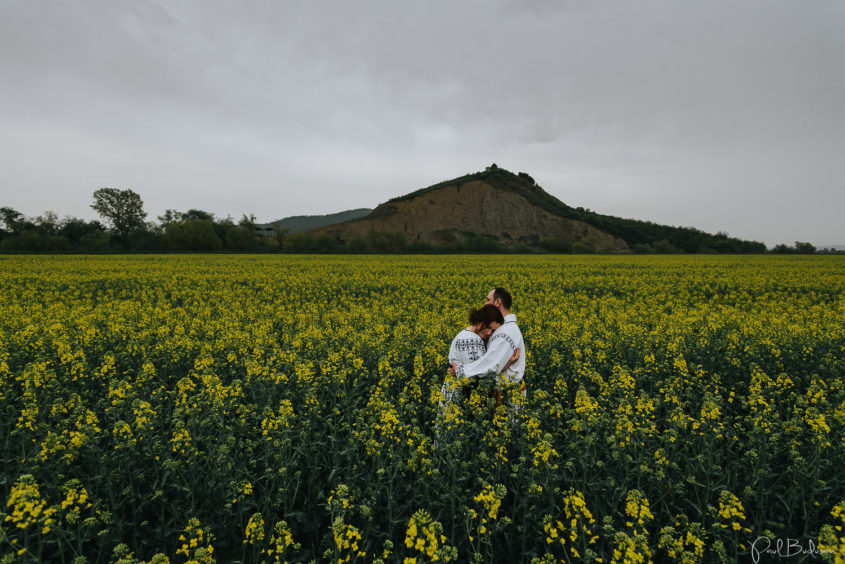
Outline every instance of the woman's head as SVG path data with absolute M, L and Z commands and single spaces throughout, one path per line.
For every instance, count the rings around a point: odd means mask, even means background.
M 469 315 L 469 320 L 474 332 L 484 339 L 488 338 L 504 321 L 502 314 L 496 306 L 488 304 L 471 311 Z

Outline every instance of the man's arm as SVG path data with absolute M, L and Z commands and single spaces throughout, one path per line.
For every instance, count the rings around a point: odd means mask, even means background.
M 502 372 L 516 349 L 515 345 L 510 337 L 504 331 L 493 335 L 488 343 L 488 347 L 487 351 L 483 357 L 467 365 L 459 366 L 455 369 L 455 375 L 461 378 L 484 377 L 489 375 L 496 376 Z
M 507 371 L 510 366 L 518 360 L 521 355 L 521 351 L 517 347 L 505 366 L 502 371 L 503 373 Z M 457 359 L 455 360 L 450 359 L 448 372 L 454 377 L 456 373 L 455 370 L 460 364 Z

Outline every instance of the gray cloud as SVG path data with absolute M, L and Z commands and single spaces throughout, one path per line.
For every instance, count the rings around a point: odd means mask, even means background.
M 261 2 L 242 4 L 219 2 L 4 2 L 0 8 L 0 63 L 5 85 L 0 94 L 3 123 L 0 133 L 2 203 L 34 216 L 47 209 L 91 218 L 91 192 L 102 185 L 135 189 L 153 217 L 167 208 L 203 208 L 221 215 L 254 212 L 261 220 L 375 205 L 392 197 L 493 163 L 530 174 L 562 201 L 602 212 L 729 233 L 772 244 L 800 239 L 822 244 L 845 244 L 845 235 L 834 212 L 845 205 L 841 157 L 845 143 L 845 78 L 838 60 L 845 47 L 841 26 L 845 5 L 834 1 L 652 2 L 533 2 L 399 3 L 375 0 L 368 2 Z

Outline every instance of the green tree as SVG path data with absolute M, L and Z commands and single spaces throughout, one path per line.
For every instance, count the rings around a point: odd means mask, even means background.
M 501 252 L 501 246 L 497 240 L 492 237 L 470 233 L 465 237 L 456 245 L 456 249 L 460 252 L 482 253 L 495 252 Z
M 47 211 L 45 212 L 34 220 L 38 229 L 41 233 L 53 235 L 56 234 L 59 229 L 59 219 L 57 214 L 52 211 Z
M 80 238 L 78 246 L 80 250 L 88 252 L 99 252 L 108 251 L 110 242 L 108 234 L 101 230 L 96 230 L 85 234 Z
M 170 209 L 166 209 L 163 215 L 158 216 L 159 223 L 161 224 L 161 230 L 165 229 L 170 224 L 179 221 L 183 220 L 183 214 L 176 210 Z
M 665 238 L 661 240 L 652 242 L 651 245 L 656 253 L 661 254 L 674 254 L 682 252 L 681 250 L 667 240 Z
M 301 233 L 295 233 L 286 238 L 285 243 L 285 250 L 296 253 L 311 252 L 314 247 L 314 238 L 309 234 L 299 232 Z
M 575 242 L 572 247 L 572 252 L 578 254 L 590 254 L 595 253 L 598 242 L 597 238 L 593 235 L 587 235 L 587 236 L 578 241 Z
M 572 251 L 572 243 L 569 241 L 557 238 L 546 237 L 539 240 L 539 247 L 547 252 L 554 253 L 568 253 Z
M 314 241 L 314 249 L 316 252 L 327 253 L 333 253 L 337 252 L 339 245 L 337 239 L 333 236 L 327 233 L 319 234 Z
M 222 249 L 222 241 L 215 232 L 214 226 L 211 220 L 186 220 L 170 223 L 165 230 L 162 241 L 164 248 L 171 251 L 217 251 Z
M 379 231 L 372 229 L 365 236 L 367 251 L 375 253 L 393 253 L 400 252 L 405 249 L 406 241 L 404 236 L 401 232 L 387 231 Z
M 796 241 L 795 244 L 795 252 L 799 254 L 815 254 L 816 250 L 815 246 L 808 242 L 804 242 Z
M 15 235 L 5 238 L 0 241 L 0 251 L 23 252 L 65 252 L 69 250 L 69 244 L 66 238 L 61 236 L 33 229 L 26 229 Z
M 214 214 L 203 210 L 195 209 L 190 209 L 182 214 L 181 215 L 181 220 L 205 220 L 214 221 Z
M 232 251 L 256 251 L 259 247 L 259 243 L 254 234 L 254 230 L 237 225 L 231 222 L 226 222 L 225 227 L 224 249 Z
M 280 223 L 277 222 L 273 224 L 276 230 L 276 234 L 275 237 L 278 249 L 281 250 L 283 249 L 285 244 L 285 240 L 289 232 L 289 229 L 280 227 Z
M 249 230 L 250 232 L 254 232 L 256 224 L 256 218 L 254 214 L 248 214 L 250 215 L 243 214 L 241 219 L 240 219 L 238 224 L 243 228 Z
M 94 202 L 91 206 L 115 231 L 119 240 L 125 244 L 128 243 L 129 235 L 132 230 L 144 226 L 144 220 L 147 214 L 143 209 L 143 203 L 139 195 L 130 189 L 124 190 L 112 188 L 100 188 L 93 193 Z
M 72 217 L 67 217 L 60 222 L 58 228 L 58 233 L 67 239 L 73 245 L 79 245 L 85 236 L 92 233 L 97 233 L 101 235 L 106 235 L 102 226 L 97 220 L 88 222 L 83 219 Z
M 2 229 L 13 233 L 21 230 L 27 227 L 27 222 L 23 214 L 9 207 L 2 207 L 0 210 L 0 222 L 2 222 Z
M 358 254 L 367 252 L 367 241 L 364 237 L 360 236 L 356 236 L 349 240 L 346 244 L 346 251 L 351 253 Z

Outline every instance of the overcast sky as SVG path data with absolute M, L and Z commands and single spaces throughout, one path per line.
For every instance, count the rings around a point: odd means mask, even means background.
M 92 192 L 101 186 L 133 190 L 142 196 L 150 221 L 167 209 L 203 209 L 223 217 L 254 213 L 259 221 L 377 206 L 388 199 L 495 163 L 514 172 L 525 171 L 562 202 L 608 214 L 700 229 L 773 244 L 807 240 L 817 245 L 845 244 L 845 3 L 840 0 L 620 1 L 292 1 L 63 1 L 1 0 L 0 11 L 0 204 L 34 217 L 46 211 L 93 219 Z

